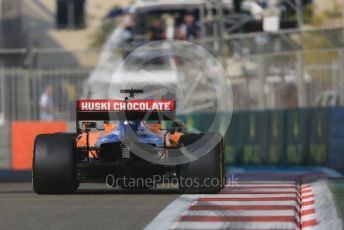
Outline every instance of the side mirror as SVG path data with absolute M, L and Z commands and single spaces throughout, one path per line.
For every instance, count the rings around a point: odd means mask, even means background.
M 184 123 L 182 122 L 173 122 L 173 128 L 178 132 L 182 132 L 182 131 L 184 127 Z
M 97 126 L 96 122 L 82 122 L 82 129 L 83 127 L 86 131 L 90 131 L 90 129 L 95 129 Z

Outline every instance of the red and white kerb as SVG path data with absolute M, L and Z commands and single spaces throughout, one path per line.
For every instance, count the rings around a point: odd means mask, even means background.
M 97 112 L 112 111 L 169 111 L 174 111 L 175 107 L 175 103 L 174 100 L 131 100 L 127 101 L 119 100 L 79 100 L 77 110 L 80 111 L 89 111 L 87 112 L 93 111 Z

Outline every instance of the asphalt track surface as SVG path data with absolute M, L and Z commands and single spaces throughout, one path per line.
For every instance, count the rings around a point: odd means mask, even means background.
M 81 229 L 85 230 L 90 229 L 94 230 L 107 229 L 142 229 L 163 209 L 174 200 L 180 196 L 176 190 L 149 190 L 149 192 L 141 191 L 131 191 L 108 189 L 105 185 L 99 184 L 82 184 L 77 194 L 69 195 L 38 195 L 33 192 L 31 183 L 0 183 L 0 229 L 59 229 Z
M 214 216 L 214 214 L 222 213 L 218 219 L 212 221 L 212 225 L 216 224 L 223 228 L 224 216 L 228 215 L 241 216 L 248 214 L 257 216 L 258 214 L 267 215 L 264 210 L 258 210 L 261 196 L 268 196 L 270 200 L 275 199 L 275 196 L 294 196 L 295 188 L 291 188 L 287 183 L 296 183 L 295 178 L 290 176 L 300 170 L 283 170 L 280 175 L 274 170 L 267 172 L 261 172 L 237 169 L 231 171 L 227 177 L 234 182 L 238 182 L 239 187 L 229 186 L 217 195 L 213 195 L 209 198 L 191 195 L 192 199 L 200 199 L 199 203 L 192 201 L 192 205 L 169 208 L 170 206 L 189 195 L 180 196 L 178 190 L 166 189 L 128 191 L 117 189 L 109 189 L 103 184 L 82 184 L 76 194 L 70 195 L 38 195 L 33 192 L 31 183 L 0 183 L 0 229 L 81 229 L 85 230 L 90 229 L 94 230 L 107 229 L 142 229 L 148 225 L 148 229 L 169 229 L 180 224 L 191 229 L 208 227 L 202 218 L 213 218 L 202 214 Z M 238 206 L 248 193 L 251 200 L 255 195 L 257 198 L 251 203 L 245 202 L 241 205 L 255 205 L 257 210 L 231 210 L 221 210 L 221 212 L 206 209 L 202 206 L 205 200 L 216 205 L 225 205 L 225 203 Z M 315 213 L 322 209 L 327 210 L 334 209 L 327 206 L 319 208 L 320 202 L 314 202 L 317 207 L 313 209 Z M 318 195 L 316 185 L 312 191 L 303 191 L 307 193 L 315 191 L 314 201 L 325 192 L 321 190 Z M 288 210 L 269 211 L 278 216 L 278 212 L 295 213 L 288 206 Z M 300 185 L 302 197 L 310 194 L 302 194 L 302 190 L 309 190 L 311 185 Z M 302 200 L 309 203 L 307 208 L 312 208 L 313 203 L 307 199 Z M 278 206 L 277 202 L 292 202 L 294 201 L 268 201 Z M 307 220 L 314 217 L 314 213 L 306 216 Z M 204 216 L 195 216 L 190 212 L 195 212 Z M 320 224 L 326 224 L 326 220 L 319 220 Z M 229 223 L 229 228 L 234 227 L 233 223 Z M 193 225 L 186 226 L 191 220 Z M 195 210 L 195 206 L 203 208 Z M 238 211 L 239 215 L 233 215 Z M 271 194 L 276 192 L 280 194 Z M 269 191 L 264 192 L 267 188 Z M 180 218 L 185 215 L 184 219 Z M 275 186 L 277 188 L 269 188 Z

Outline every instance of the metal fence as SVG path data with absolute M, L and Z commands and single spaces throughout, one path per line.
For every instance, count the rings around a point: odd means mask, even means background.
M 83 88 L 84 83 L 88 76 L 90 71 L 89 69 L 55 69 L 47 70 L 37 69 L 33 70 L 20 68 L 6 69 L 2 68 L 0 71 L 0 113 L 2 116 L 2 121 L 10 120 L 39 120 L 40 113 L 39 108 L 39 101 L 41 96 L 48 85 L 51 85 L 53 89 L 53 98 L 55 110 L 55 120 L 73 120 L 75 117 L 74 111 L 75 107 L 75 101 L 82 96 Z
M 0 67 L 23 68 L 69 68 L 71 69 L 76 68 L 94 68 L 98 61 L 99 49 L 79 50 L 67 50 L 59 48 L 18 48 L 16 49 L 0 49 Z
M 281 54 L 275 53 L 246 56 L 232 59 L 227 67 L 228 72 L 231 77 L 232 86 L 234 91 L 234 102 L 236 110 L 249 110 L 278 109 L 298 107 L 307 107 L 326 106 L 343 105 L 343 70 L 341 66 L 342 60 L 340 56 L 342 51 L 338 50 L 325 50 L 317 52 L 295 51 Z M 316 62 L 311 61 L 313 56 L 316 56 Z M 321 56 L 327 56 L 323 60 Z
M 343 88 L 343 81 L 342 50 L 325 50 L 316 52 L 298 51 L 276 54 L 274 53 L 231 57 L 225 59 L 225 64 L 234 93 L 234 107 L 235 111 L 269 109 L 277 109 L 295 107 L 303 107 L 326 106 L 343 104 L 342 96 Z M 0 108 L 1 120 L 34 120 L 39 119 L 39 100 L 47 85 L 52 85 L 54 89 L 53 97 L 56 110 L 56 119 L 74 120 L 74 104 L 76 99 L 81 97 L 84 90 L 86 80 L 91 73 L 92 67 L 78 67 L 70 67 L 49 69 L 37 68 L 0 68 Z M 317 57 L 314 62 L 313 56 Z
M 289 30 L 273 33 L 238 34 L 211 39 L 203 39 L 198 43 L 205 47 L 215 56 L 219 59 L 228 73 L 234 95 L 234 110 L 238 111 L 325 106 L 344 105 L 344 35 L 343 28 L 322 29 L 294 30 Z M 103 52 L 99 50 L 78 50 L 70 51 L 51 49 L 34 49 L 0 50 L 0 120 L 32 120 L 39 119 L 39 100 L 46 86 L 50 84 L 54 89 L 54 103 L 56 107 L 56 119 L 74 120 L 74 103 L 77 98 L 81 97 L 85 87 L 85 82 L 91 72 L 97 65 L 98 57 L 102 57 L 106 62 L 104 66 L 113 66 L 113 57 L 124 55 L 131 51 L 108 43 Z M 98 70 L 102 67 L 98 66 Z

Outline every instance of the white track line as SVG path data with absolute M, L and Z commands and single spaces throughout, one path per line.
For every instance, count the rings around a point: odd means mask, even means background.
M 191 204 L 195 202 L 195 200 L 200 196 L 196 195 L 182 195 L 177 199 L 170 204 L 153 219 L 153 221 L 148 224 L 144 229 L 147 230 L 155 230 L 157 229 L 162 230 L 166 230 L 171 229 L 171 227 L 177 222 L 180 217 L 181 213 L 185 212 Z
M 262 192 L 260 191 L 269 192 L 297 192 L 299 191 L 294 188 L 289 189 L 271 188 L 253 188 L 255 187 L 249 188 L 232 187 L 230 188 L 226 188 L 221 192 L 232 191 L 244 191 L 248 192 L 253 191 L 251 192 L 257 191 Z
M 247 178 L 237 183 L 228 184 L 224 190 L 219 194 L 205 195 L 183 195 L 164 209 L 145 229 L 149 230 L 152 229 L 211 229 L 300 229 L 300 223 L 302 229 L 320 229 L 318 224 L 317 217 L 316 202 L 317 190 L 314 195 L 314 186 L 313 182 L 302 180 L 304 184 L 298 185 L 295 175 L 295 181 L 287 180 L 258 180 L 248 181 L 251 179 Z M 310 174 L 298 174 L 299 176 L 304 175 L 307 179 Z M 293 175 L 286 175 L 291 177 Z
M 200 230 L 205 229 L 297 229 L 298 227 L 295 223 L 289 222 L 254 222 L 250 223 L 246 222 L 178 222 L 171 228 L 174 229 L 196 229 Z
M 197 202 L 197 205 L 201 205 L 205 206 L 210 205 L 219 205 L 217 206 L 226 205 L 243 205 L 247 206 L 258 205 L 265 205 L 269 206 L 278 204 L 279 205 L 288 205 L 297 206 L 298 208 L 299 204 L 295 201 L 204 201 L 201 202 Z
M 234 228 L 245 228 L 245 229 L 265 227 L 278 228 L 276 227 L 287 229 L 285 228 L 295 229 L 296 225 L 295 222 L 299 222 L 299 218 L 294 209 L 298 210 L 299 204 L 298 193 L 296 189 L 276 189 L 280 194 L 224 194 L 198 195 L 183 195 L 164 209 L 145 229 L 147 230 L 154 229 L 161 229 L 161 230 L 174 228 L 191 229 L 221 229 L 221 228 L 225 229 L 229 227 Z M 295 221 L 279 222 L 244 222 L 232 221 L 228 222 L 216 221 L 178 221 L 183 216 L 220 216 L 243 217 L 258 216 L 265 217 L 274 216 L 276 217 L 285 216 L 289 217 Z M 215 205 L 241 205 L 239 206 L 266 205 L 284 205 L 294 207 L 286 210 L 189 210 L 187 209 L 194 204 L 198 206 Z M 295 199 L 290 201 L 238 201 L 224 201 L 220 202 L 216 201 L 201 201 L 195 202 L 200 198 L 229 198 L 237 199 L 254 198 L 277 198 L 281 197 Z M 258 191 L 262 191 L 261 189 L 253 188 L 247 192 Z M 233 191 L 243 192 L 239 189 Z M 290 194 L 289 192 L 293 192 L 295 194 Z M 271 185 L 263 185 L 268 187 Z M 267 191 L 266 187 L 263 191 Z
M 219 193 L 221 194 L 207 195 L 198 195 L 198 197 L 208 197 L 208 198 L 212 197 L 216 197 L 221 198 L 221 197 L 225 198 L 227 197 L 231 197 L 236 198 L 234 197 L 241 198 L 249 198 L 256 197 L 254 198 L 265 197 L 297 197 L 295 196 L 297 195 L 288 193 L 284 194 L 283 193 L 279 194 L 244 194 L 223 194 Z
M 212 211 L 204 210 L 188 210 L 181 215 L 186 216 L 253 216 L 257 215 L 258 212 L 260 217 L 261 216 L 295 216 L 295 211 L 291 210 L 278 210 L 268 211 L 264 210 L 260 211 L 251 210 L 245 211 L 222 211 L 210 210 Z

